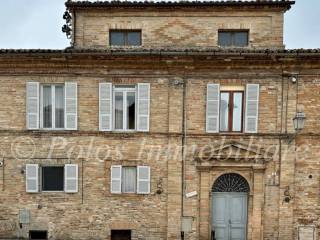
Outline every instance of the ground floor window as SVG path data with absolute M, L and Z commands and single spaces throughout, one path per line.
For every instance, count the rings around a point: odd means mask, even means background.
M 62 166 L 45 166 L 41 168 L 42 176 L 42 191 L 64 191 L 64 167 Z
M 38 164 L 26 164 L 26 192 L 34 193 L 39 192 L 63 192 L 74 193 L 78 192 L 78 165 L 76 164 L 52 165 L 42 166 Z
M 111 230 L 111 240 L 131 240 L 131 230 Z
M 146 194 L 150 194 L 150 166 L 129 166 L 115 165 L 111 165 L 111 193 L 129 193 Z
M 137 182 L 136 176 L 137 168 L 135 167 L 122 167 L 122 192 L 125 193 L 135 193 L 136 191 L 136 180 Z

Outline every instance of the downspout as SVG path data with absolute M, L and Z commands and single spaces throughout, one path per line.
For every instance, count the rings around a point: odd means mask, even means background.
M 183 99 L 182 103 L 183 107 L 182 112 L 182 162 L 181 167 L 182 171 L 181 176 L 181 186 L 182 190 L 181 199 L 181 222 L 184 216 L 184 198 L 186 185 L 185 184 L 185 164 L 186 146 L 187 130 L 186 125 L 187 125 L 186 121 L 187 119 L 186 112 L 187 114 L 186 107 L 186 97 L 187 81 L 185 77 L 183 77 Z M 181 239 L 184 239 L 184 231 L 183 233 L 181 228 Z
M 281 118 L 280 127 L 279 146 L 279 184 L 279 201 L 281 198 L 281 193 L 280 189 L 281 185 L 281 174 L 282 156 L 282 141 L 281 137 L 283 129 L 283 111 L 284 105 L 283 107 L 284 101 L 284 87 L 283 64 L 281 67 Z M 279 227 L 280 211 L 280 206 L 279 204 L 278 213 L 278 225 Z M 279 239 L 280 235 L 280 229 L 278 226 L 278 234 L 277 239 Z

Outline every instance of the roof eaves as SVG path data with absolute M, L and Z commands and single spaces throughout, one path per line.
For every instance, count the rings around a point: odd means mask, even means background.
M 247 56 L 251 55 L 255 56 L 260 55 L 284 55 L 289 56 L 293 55 L 300 56 L 320 56 L 320 49 L 242 49 L 236 48 L 232 49 L 212 48 L 144 48 L 124 48 L 102 49 L 85 49 L 68 48 L 64 49 L 0 49 L 0 56 L 19 55 L 50 55 L 52 54 L 65 55 L 71 54 L 78 55 L 135 55 L 201 55 L 247 55 Z
M 272 7 L 279 7 L 284 8 L 288 11 L 295 2 L 296 1 L 284 0 L 275 0 L 253 1 L 98 1 L 94 2 L 88 1 L 72 1 L 68 0 L 65 4 L 68 9 L 85 8 L 142 8 L 146 7 L 161 8 L 189 7 L 193 8 L 214 7 L 263 7 L 267 6 Z

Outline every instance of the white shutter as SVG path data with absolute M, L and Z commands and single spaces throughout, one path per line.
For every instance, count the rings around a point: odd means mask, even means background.
M 76 130 L 77 128 L 77 83 L 73 82 L 66 82 L 65 85 L 65 128 L 68 130 Z
M 120 165 L 115 165 L 111 166 L 111 193 L 121 193 L 121 188 L 122 170 L 122 166 Z
M 31 192 L 31 193 L 40 191 L 39 190 L 39 168 L 38 164 L 26 164 L 26 192 Z
M 220 85 L 218 84 L 208 84 L 207 87 L 207 98 L 206 117 L 206 131 L 210 133 L 215 133 L 219 132 L 219 115 L 220 95 Z
M 65 164 L 64 169 L 64 188 L 65 192 L 72 193 L 74 193 L 78 192 L 78 165 L 76 164 Z
M 112 83 L 99 83 L 99 130 L 102 131 L 111 131 L 112 129 Z
M 27 100 L 26 109 L 26 120 L 27 128 L 31 130 L 34 129 L 38 129 L 39 127 L 39 83 L 37 82 L 27 82 L 26 89 L 26 102 Z
M 137 193 L 140 194 L 149 194 L 150 192 L 150 167 L 148 166 L 138 166 L 137 169 Z
M 137 130 L 140 131 L 145 131 L 145 132 L 149 131 L 149 125 L 150 105 L 150 84 L 148 83 L 139 83 L 138 85 L 137 108 Z
M 259 98 L 259 84 L 247 84 L 246 89 L 246 102 L 245 127 L 245 131 L 248 133 L 257 133 L 258 125 L 258 118 Z

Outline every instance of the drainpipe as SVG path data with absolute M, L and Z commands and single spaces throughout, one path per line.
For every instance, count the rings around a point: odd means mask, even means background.
M 184 198 L 186 185 L 185 184 L 185 165 L 186 145 L 187 132 L 186 123 L 187 118 L 186 113 L 186 95 L 187 81 L 185 77 L 183 77 L 183 98 L 182 103 L 183 107 L 182 112 L 182 165 L 181 170 L 182 168 L 181 181 L 182 194 L 181 197 L 181 220 L 183 219 L 184 215 Z M 183 240 L 184 238 L 184 232 L 181 232 L 181 239 Z

